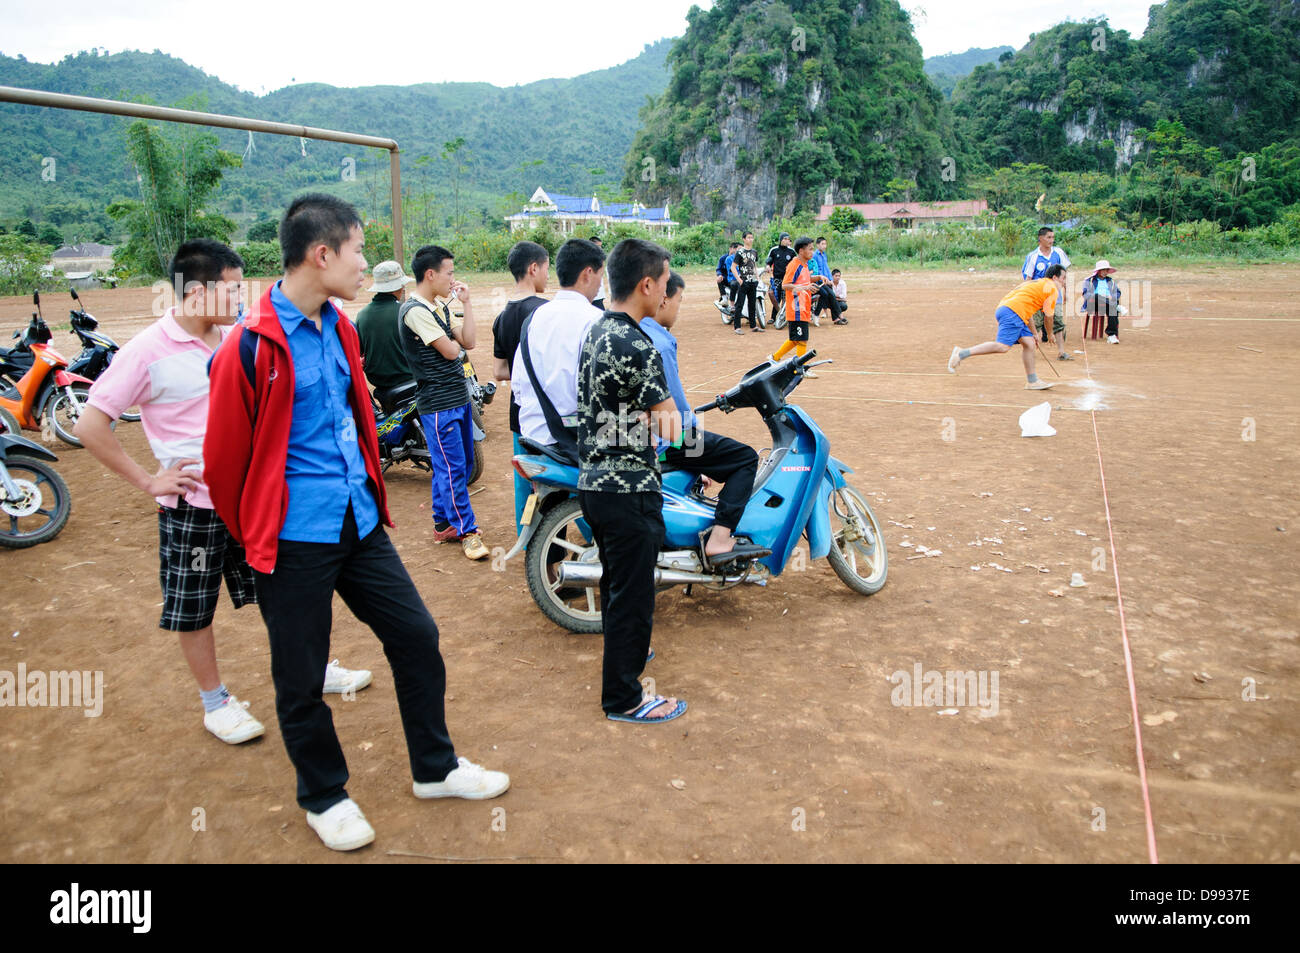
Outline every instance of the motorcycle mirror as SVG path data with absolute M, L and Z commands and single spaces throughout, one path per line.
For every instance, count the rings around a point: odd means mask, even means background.
M 70 293 L 72 298 L 80 303 L 79 297 L 75 288 L 71 288 Z
M 33 291 L 33 301 L 39 312 L 40 304 L 39 291 Z

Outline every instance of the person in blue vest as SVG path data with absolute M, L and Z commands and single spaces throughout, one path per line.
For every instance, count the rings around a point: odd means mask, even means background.
M 1022 281 L 1029 281 L 1045 277 L 1048 267 L 1056 263 L 1068 271 L 1071 266 L 1071 260 L 1064 250 L 1054 246 L 1054 233 L 1052 227 L 1044 226 L 1038 230 L 1038 244 L 1026 257 L 1022 267 Z M 1063 297 L 1058 297 L 1053 318 L 1053 335 L 1058 347 L 1058 359 L 1064 361 L 1074 360 L 1065 348 L 1066 332 Z M 1044 342 L 1050 341 L 1045 329 L 1046 317 L 1044 312 L 1040 311 L 1033 315 L 1034 328 Z

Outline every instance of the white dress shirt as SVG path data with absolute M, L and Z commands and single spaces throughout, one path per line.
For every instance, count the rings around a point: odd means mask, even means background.
M 557 292 L 553 300 L 539 307 L 533 313 L 529 327 L 529 353 L 539 382 L 561 417 L 576 415 L 578 367 L 581 349 L 589 328 L 603 315 L 586 297 L 576 291 L 563 289 Z M 511 380 L 512 397 L 519 406 L 520 435 L 538 444 L 549 445 L 558 442 L 551 433 L 523 362 L 522 342 L 512 361 Z

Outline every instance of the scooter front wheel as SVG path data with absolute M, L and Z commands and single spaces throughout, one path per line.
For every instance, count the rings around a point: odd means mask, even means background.
M 71 505 L 68 487 L 56 470 L 44 462 L 13 454 L 4 465 L 20 494 L 16 499 L 3 500 L 4 492 L 0 487 L 0 548 L 25 548 L 51 540 L 60 533 L 68 521 Z
M 597 634 L 603 632 L 598 587 L 561 586 L 558 577 L 558 567 L 561 561 L 600 565 L 597 547 L 585 537 L 580 503 L 570 497 L 545 513 L 528 545 L 525 556 L 526 576 L 531 595 L 547 618 L 572 632 L 582 634 Z
M 885 585 L 888 567 L 887 549 L 878 521 L 862 494 L 848 484 L 832 491 L 830 505 L 833 539 L 827 558 L 836 575 L 851 589 L 863 595 L 873 595 Z

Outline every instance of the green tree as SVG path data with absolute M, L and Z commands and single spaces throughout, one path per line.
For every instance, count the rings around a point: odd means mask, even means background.
M 46 266 L 52 249 L 47 246 L 28 240 L 21 234 L 0 234 L 0 295 L 12 295 L 29 293 L 41 285 L 43 270 Z
M 865 218 L 861 212 L 853 208 L 841 206 L 835 208 L 829 216 L 828 223 L 833 231 L 844 234 L 851 233 L 857 228 L 865 223 Z
M 63 235 L 56 226 L 46 223 L 39 227 L 38 235 L 38 239 L 42 244 L 51 246 L 56 249 L 63 245 Z
M 461 178 L 469 169 L 470 153 L 466 146 L 466 138 L 458 136 L 453 140 L 444 143 L 440 157 L 448 164 L 452 181 L 453 209 L 452 227 L 458 232 L 463 226 L 461 199 Z
M 39 237 L 35 224 L 29 219 L 25 219 L 17 226 L 16 233 L 28 239 L 35 240 Z
M 215 133 L 185 130 L 170 136 L 142 120 L 136 120 L 126 130 L 128 152 L 137 173 L 141 199 L 114 202 L 108 209 L 110 215 L 122 222 L 130 239 L 115 251 L 115 262 L 131 272 L 154 276 L 166 275 L 171 257 L 180 244 L 192 238 L 205 237 L 228 242 L 236 227 L 233 220 L 209 210 L 225 169 L 242 165 L 240 157 L 219 149 Z
M 248 230 L 246 239 L 250 242 L 278 242 L 278 223 L 268 218 L 254 223 Z

